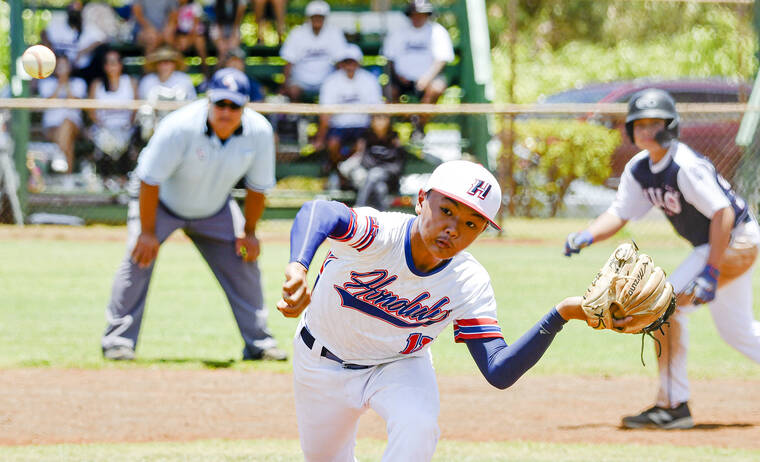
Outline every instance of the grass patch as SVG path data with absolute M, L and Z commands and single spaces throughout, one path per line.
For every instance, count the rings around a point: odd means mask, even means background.
M 100 353 L 100 337 L 105 326 L 104 312 L 114 272 L 125 251 L 123 241 L 27 239 L 0 240 L 0 314 L 0 367 L 100 367 L 235 368 L 290 372 L 290 363 L 240 363 L 242 344 L 233 316 L 222 290 L 192 244 L 185 241 L 174 241 L 162 246 L 150 290 L 138 350 L 139 360 L 132 364 L 103 362 Z M 592 246 L 570 259 L 561 256 L 565 233 L 585 226 L 586 220 L 514 220 L 506 220 L 504 237 L 487 236 L 469 249 L 490 272 L 499 305 L 499 320 L 508 342 L 513 342 L 554 305 L 567 295 L 581 294 L 615 244 L 632 236 L 666 271 L 675 267 L 688 253 L 690 248 L 673 234 L 666 222 L 636 223 L 615 239 Z M 650 343 L 645 347 L 646 369 L 639 362 L 640 337 L 609 332 L 592 332 L 581 322 L 570 322 L 532 373 L 601 375 L 656 374 L 656 364 Z M 703 378 L 725 377 L 760 378 L 760 369 L 721 341 L 705 308 L 691 315 L 691 374 Z M 290 348 L 297 321 L 283 317 L 272 307 L 279 296 L 284 265 L 288 258 L 288 245 L 283 239 L 265 239 L 260 261 L 271 330 L 285 350 Z M 454 344 L 452 330 L 445 330 L 433 347 L 437 370 L 443 374 L 478 373 L 465 347 Z M 288 230 L 288 222 L 276 221 L 263 224 L 262 229 L 281 236 Z

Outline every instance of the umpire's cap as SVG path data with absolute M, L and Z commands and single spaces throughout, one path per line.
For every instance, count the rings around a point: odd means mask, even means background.
M 249 101 L 250 87 L 250 83 L 248 78 L 244 73 L 237 69 L 233 68 L 224 68 L 215 72 L 209 84 L 207 94 L 210 101 L 215 102 L 227 99 L 238 105 L 243 106 Z
M 633 125 L 634 121 L 642 119 L 662 119 L 666 121 L 665 130 L 657 136 L 657 140 L 661 145 L 665 146 L 670 140 L 678 138 L 679 130 L 679 117 L 673 97 L 666 91 L 658 88 L 648 88 L 635 93 L 631 98 L 628 105 L 628 113 L 626 119 L 626 131 L 631 141 L 634 142 L 633 131 Z
M 488 220 L 493 227 L 499 230 L 502 228 L 494 221 L 501 205 L 502 195 L 500 185 L 491 172 L 481 165 L 463 160 L 454 160 L 440 164 L 433 172 L 426 183 L 424 191 L 434 190 L 447 197 L 471 208 Z
M 429 15 L 433 13 L 435 8 L 434 7 L 430 0 L 411 0 L 407 6 L 404 13 L 408 16 L 415 12 L 427 14 Z

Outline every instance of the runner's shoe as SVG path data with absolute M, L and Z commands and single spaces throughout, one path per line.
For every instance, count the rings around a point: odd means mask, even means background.
M 639 428 L 672 429 L 688 429 L 694 426 L 693 420 L 686 401 L 675 408 L 671 409 L 655 406 L 635 416 L 627 416 L 622 419 L 622 427 L 633 429 Z

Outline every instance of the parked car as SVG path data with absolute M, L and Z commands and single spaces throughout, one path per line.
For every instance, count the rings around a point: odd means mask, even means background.
M 631 80 L 592 84 L 558 93 L 545 97 L 539 104 L 598 103 L 627 103 L 632 95 L 640 90 L 653 87 L 668 91 L 674 98 L 677 103 L 745 103 L 749 97 L 752 87 L 750 83 L 713 78 L 714 79 Z M 735 144 L 735 139 L 743 113 L 738 112 L 718 113 L 681 114 L 680 131 L 680 140 L 698 152 L 710 158 L 724 177 L 728 179 L 733 178 L 743 150 Z M 614 154 L 612 162 L 612 178 L 618 178 L 628 160 L 639 151 L 628 138 L 625 132 L 625 114 L 585 114 L 581 118 L 621 131 L 622 142 Z

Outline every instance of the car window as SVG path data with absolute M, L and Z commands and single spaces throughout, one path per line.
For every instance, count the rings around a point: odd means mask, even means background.
M 718 90 L 708 90 L 696 91 L 692 90 L 684 91 L 680 91 L 672 89 L 667 90 L 673 97 L 677 103 L 738 103 L 738 92 L 729 92 Z M 636 93 L 634 92 L 620 97 L 616 102 L 621 103 L 627 103 L 631 96 Z
M 676 91 L 671 92 L 677 103 L 738 103 L 738 93 L 729 93 L 714 91 L 684 91 L 682 92 Z
M 580 90 L 572 90 L 548 96 L 543 102 L 551 104 L 564 103 L 594 103 L 599 101 L 611 92 L 609 89 L 600 89 L 596 90 L 592 89 L 582 89 Z

